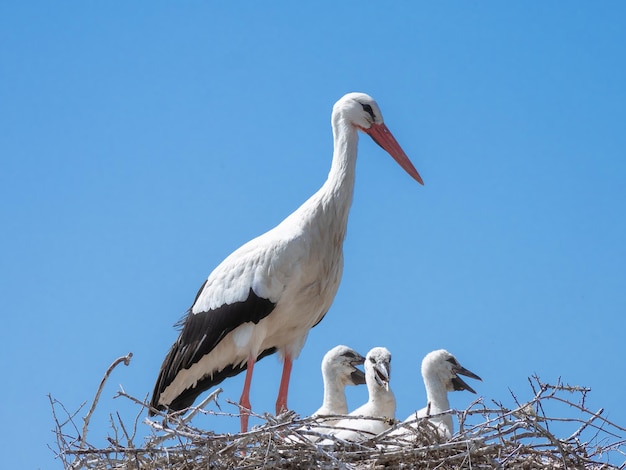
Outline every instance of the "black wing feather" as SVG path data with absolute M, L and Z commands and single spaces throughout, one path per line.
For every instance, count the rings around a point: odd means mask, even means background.
M 212 351 L 226 335 L 242 324 L 251 322 L 256 324 L 272 312 L 276 304 L 268 299 L 260 297 L 250 288 L 247 300 L 223 305 L 210 311 L 193 314 L 190 309 L 184 319 L 180 322 L 182 329 L 177 339 L 170 349 L 161 367 L 154 389 L 151 402 L 151 406 L 156 409 L 164 409 L 164 405 L 159 405 L 160 394 L 173 382 L 179 372 L 190 367 Z M 169 404 L 168 408 L 175 410 L 183 409 L 191 405 L 198 395 L 228 378 L 238 374 L 247 369 L 247 364 L 230 365 L 220 371 L 206 371 L 205 377 L 199 377 L 196 386 L 186 390 Z M 259 355 L 258 360 L 275 352 L 275 348 L 271 348 L 264 351 Z

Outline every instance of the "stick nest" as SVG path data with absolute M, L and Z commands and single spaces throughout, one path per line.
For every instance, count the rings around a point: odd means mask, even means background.
M 132 353 L 116 360 L 106 372 L 89 412 L 83 419 L 82 434 L 76 422 L 79 411 L 71 413 L 58 401 L 50 397 L 55 427 L 56 447 L 54 451 L 66 469 L 171 469 L 175 470 L 276 468 L 281 469 L 375 469 L 389 468 L 408 469 L 511 468 L 534 469 L 625 469 L 626 442 L 621 436 L 626 433 L 626 429 L 606 420 L 603 409 L 591 412 L 584 403 L 591 389 L 563 384 L 560 380 L 554 385 L 543 383 L 536 375 L 528 379 L 534 398 L 521 404 L 511 391 L 515 406 L 507 407 L 496 401 L 487 402 L 481 396 L 464 411 L 451 410 L 447 412 L 456 416 L 459 430 L 449 441 L 441 439 L 427 418 L 416 419 L 417 426 L 406 440 L 388 434 L 404 424 L 394 421 L 391 429 L 360 443 L 343 442 L 319 430 L 327 419 L 338 417 L 299 418 L 295 413 L 288 412 L 277 417 L 267 415 L 259 416 L 264 422 L 247 433 L 219 434 L 198 428 L 191 423 L 197 415 L 227 414 L 203 409 L 212 400 L 218 406 L 219 389 L 186 414 L 139 421 L 148 404 L 121 391 L 116 395 L 135 402 L 138 412 L 133 422 L 125 423 L 117 412 L 110 416 L 111 427 L 106 447 L 92 445 L 87 440 L 90 419 L 95 409 L 102 388 L 113 368 L 123 362 L 128 366 Z M 147 426 L 148 434 L 141 443 L 136 443 L 138 426 Z M 556 408 L 569 410 L 573 416 L 553 416 L 551 409 Z M 324 445 L 311 442 L 317 438 L 331 439 L 332 444 Z M 556 435 L 565 428 L 570 429 L 563 435 Z

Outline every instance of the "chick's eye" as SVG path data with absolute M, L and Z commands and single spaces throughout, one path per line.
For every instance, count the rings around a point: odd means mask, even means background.
M 367 104 L 362 104 L 362 106 L 363 110 L 369 114 L 374 121 L 375 119 L 374 115 L 371 105 Z
M 373 358 L 369 358 L 370 362 L 372 363 L 376 363 L 376 360 Z

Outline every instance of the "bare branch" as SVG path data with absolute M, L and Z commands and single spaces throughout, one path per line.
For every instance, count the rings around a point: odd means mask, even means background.
M 82 449 L 86 443 L 87 434 L 88 430 L 89 422 L 97 404 L 101 393 L 106 382 L 111 373 L 116 366 L 123 362 L 127 366 L 129 365 L 132 357 L 132 352 L 130 352 L 125 356 L 123 356 L 117 359 L 110 365 L 101 381 L 100 385 L 97 391 L 96 395 L 90 408 L 84 420 L 81 442 L 80 448 Z

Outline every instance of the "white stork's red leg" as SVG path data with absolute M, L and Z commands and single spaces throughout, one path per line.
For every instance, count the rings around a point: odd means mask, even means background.
M 292 368 L 292 359 L 290 355 L 286 354 L 284 358 L 283 370 L 277 399 L 276 404 L 276 415 L 277 415 L 287 410 L 287 397 L 289 385 L 290 376 Z
M 255 363 L 255 359 L 253 356 L 249 356 L 247 363 L 247 370 L 242 393 L 239 403 L 240 412 L 241 432 L 243 433 L 247 432 L 248 428 L 248 423 L 251 406 L 249 398 L 250 388 L 253 370 Z

